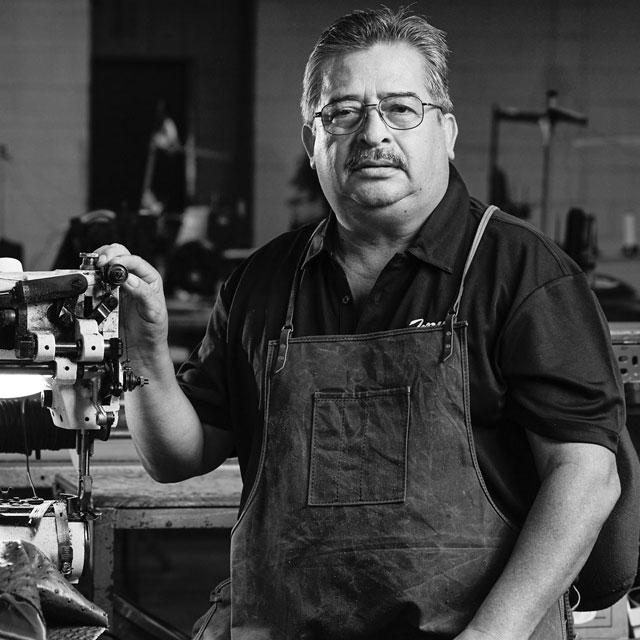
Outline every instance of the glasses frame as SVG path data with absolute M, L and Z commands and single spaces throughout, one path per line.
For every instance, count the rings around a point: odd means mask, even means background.
M 329 103 L 320 110 L 314 113 L 314 119 L 319 118 L 325 131 L 331 135 L 349 135 L 358 131 L 362 128 L 368 116 L 368 108 L 375 107 L 375 108 L 383 123 L 390 129 L 401 131 L 410 130 L 418 127 L 424 121 L 425 107 L 435 108 L 443 111 L 443 106 L 438 104 L 420 101 L 422 108 L 422 112 L 421 117 L 418 123 L 409 127 L 397 127 L 389 123 L 383 114 L 380 108 L 380 103 L 390 98 L 401 97 L 414 97 L 420 99 L 416 96 L 406 96 L 399 94 L 386 96 L 376 103 L 365 103 L 359 100 L 349 100 L 352 102 L 359 102 L 362 106 L 362 116 L 357 126 L 352 130 L 344 132 L 336 133 L 329 130 L 322 117 L 323 111 L 335 103 Z

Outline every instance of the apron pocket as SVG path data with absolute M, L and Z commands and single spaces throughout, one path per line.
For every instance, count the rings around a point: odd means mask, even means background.
M 347 505 L 404 502 L 406 494 L 407 448 L 409 425 L 410 387 L 348 393 L 330 391 L 315 391 L 313 398 L 313 417 L 308 499 L 309 506 Z

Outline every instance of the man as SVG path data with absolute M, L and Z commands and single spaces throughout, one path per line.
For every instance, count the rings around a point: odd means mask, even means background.
M 152 383 L 127 399 L 128 423 L 145 468 L 160 482 L 176 481 L 212 470 L 229 456 L 238 455 L 244 481 L 241 514 L 232 536 L 231 585 L 217 591 L 198 638 L 321 639 L 426 638 L 432 640 L 558 640 L 570 637 L 570 617 L 564 596 L 577 576 L 620 492 L 614 452 L 624 421 L 624 407 L 605 324 L 582 273 L 553 243 L 524 223 L 471 199 L 452 164 L 457 127 L 447 89 L 445 36 L 417 15 L 385 9 L 349 14 L 324 31 L 307 64 L 302 102 L 304 145 L 333 213 L 320 226 L 287 233 L 256 252 L 223 286 L 201 345 L 175 380 L 166 341 L 167 321 L 160 276 L 153 268 L 118 245 L 101 248 L 100 265 L 115 259 L 129 268 L 127 330 L 131 364 Z

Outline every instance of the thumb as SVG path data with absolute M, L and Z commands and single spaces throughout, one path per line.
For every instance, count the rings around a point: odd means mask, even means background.
M 134 274 L 130 272 L 129 273 L 126 282 L 126 283 L 130 288 L 134 289 L 138 288 L 140 284 L 140 280 L 139 277 Z

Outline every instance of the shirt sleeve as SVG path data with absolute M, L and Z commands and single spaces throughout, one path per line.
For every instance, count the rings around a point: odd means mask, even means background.
M 192 404 L 202 422 L 227 430 L 231 430 L 231 421 L 229 415 L 229 398 L 225 368 L 226 342 L 228 314 L 226 306 L 221 295 L 219 295 L 212 310 L 203 339 L 200 343 L 178 370 L 177 379 L 183 391 Z
M 599 444 L 615 452 L 620 434 L 626 419 L 622 382 L 613 352 L 607 324 L 604 315 L 583 274 L 564 275 L 535 290 L 517 309 L 505 327 L 502 336 L 501 367 L 508 385 L 505 409 L 511 420 L 540 435 L 559 440 Z

